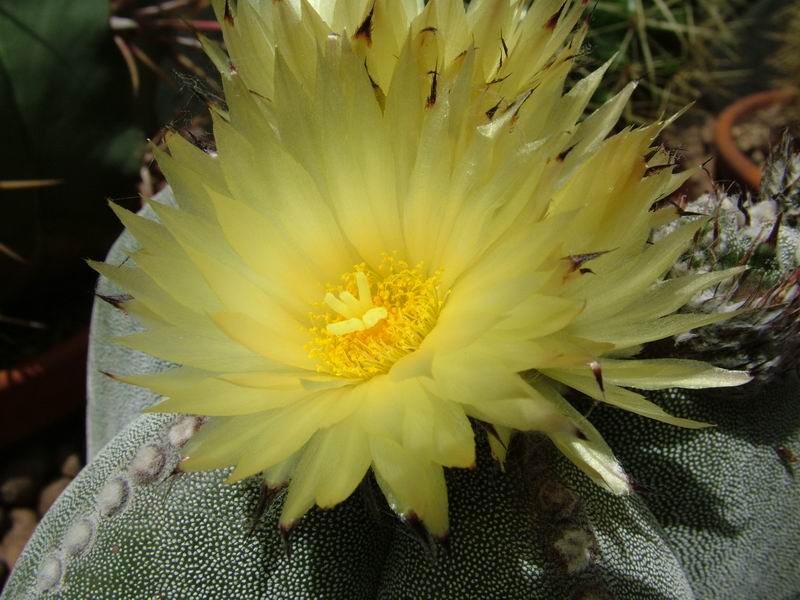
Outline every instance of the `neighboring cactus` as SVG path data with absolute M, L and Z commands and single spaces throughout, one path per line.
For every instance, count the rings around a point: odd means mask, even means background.
M 672 276 L 678 276 L 688 272 L 722 270 L 739 265 L 749 267 L 746 271 L 710 290 L 701 293 L 686 306 L 689 310 L 709 313 L 742 309 L 742 313 L 724 323 L 712 325 L 678 337 L 675 351 L 681 355 L 707 359 L 728 368 L 748 369 L 763 382 L 796 367 L 800 340 L 800 294 L 797 289 L 800 269 L 800 153 L 793 153 L 791 140 L 787 134 L 773 152 L 764 168 L 760 195 L 756 200 L 746 195 L 731 195 L 721 191 L 689 203 L 685 210 L 690 213 L 710 215 L 711 219 L 696 239 L 693 250 L 674 266 Z
M 608 598 L 672 600 L 751 600 L 755 598 L 790 598 L 800 591 L 800 521 L 800 486 L 791 461 L 800 450 L 800 421 L 796 407 L 800 381 L 791 372 L 762 387 L 751 384 L 740 393 L 718 392 L 660 393 L 654 398 L 669 411 L 718 424 L 717 428 L 700 432 L 673 427 L 600 405 L 591 416 L 642 492 L 630 497 L 611 497 L 564 460 L 548 441 L 535 437 L 515 438 L 505 474 L 489 459 L 484 444 L 477 470 L 448 472 L 452 527 L 449 547 L 427 548 L 411 528 L 394 520 L 368 487 L 332 511 L 313 510 L 290 535 L 287 546 L 276 527 L 280 500 L 249 533 L 260 495 L 256 481 L 223 485 L 228 470 L 173 476 L 178 448 L 197 426 L 195 420 L 167 415 L 135 417 L 136 412 L 158 399 L 146 391 L 115 382 L 101 371 L 164 368 L 156 359 L 107 353 L 107 337 L 134 330 L 110 304 L 98 300 L 94 317 L 90 414 L 90 454 L 96 456 L 43 521 L 9 581 L 3 600 L 38 598 L 215 598 L 366 599 L 401 600 L 409 598 L 534 600 Z M 132 242 L 124 235 L 108 259 L 120 262 Z M 98 290 L 112 296 L 115 290 L 102 280 Z M 103 450 L 98 447 L 117 435 Z

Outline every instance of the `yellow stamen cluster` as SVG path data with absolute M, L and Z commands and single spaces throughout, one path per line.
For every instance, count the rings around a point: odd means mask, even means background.
M 416 350 L 435 324 L 444 299 L 439 293 L 439 275 L 426 276 L 422 263 L 412 268 L 405 261 L 386 256 L 376 271 L 372 271 L 364 264 L 356 265 L 352 271 L 342 276 L 342 285 L 331 287 L 320 305 L 320 312 L 311 315 L 313 325 L 310 330 L 314 339 L 306 346 L 310 356 L 319 362 L 318 370 L 337 376 L 365 379 L 388 371 L 395 362 L 407 354 Z

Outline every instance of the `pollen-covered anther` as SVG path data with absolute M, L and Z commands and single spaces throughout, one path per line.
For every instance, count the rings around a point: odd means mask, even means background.
M 387 257 L 376 271 L 371 271 L 363 264 L 354 266 L 353 271 L 343 276 L 343 285 L 331 288 L 325 296 L 319 313 L 312 315 L 312 339 L 307 348 L 310 356 L 318 361 L 320 371 L 344 377 L 365 378 L 387 372 L 396 361 L 418 348 L 424 338 L 435 324 L 442 304 L 440 295 L 438 274 L 427 277 L 423 265 L 411 267 L 404 261 Z

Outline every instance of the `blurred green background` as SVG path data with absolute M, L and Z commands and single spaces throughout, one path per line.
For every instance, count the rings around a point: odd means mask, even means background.
M 0 248 L 0 368 L 7 368 L 86 326 L 91 300 L 94 275 L 82 262 L 84 257 L 102 258 L 120 229 L 105 200 L 111 198 L 133 207 L 161 185 L 156 167 L 150 164 L 146 140 L 157 142 L 163 126 L 190 127 L 192 115 L 200 115 L 203 99 L 197 96 L 198 82 L 205 80 L 207 65 L 197 47 L 195 27 L 214 29 L 207 0 L 175 0 L 164 2 L 89 0 L 0 0 Z

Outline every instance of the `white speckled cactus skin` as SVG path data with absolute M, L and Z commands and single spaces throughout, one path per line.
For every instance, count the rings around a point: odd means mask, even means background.
M 150 392 L 115 382 L 99 372 L 142 372 L 166 367 L 151 359 L 108 344 L 105 337 L 129 331 L 133 325 L 109 304 L 97 302 L 92 343 L 89 452 L 94 457 L 43 520 L 8 583 L 2 599 L 63 598 L 257 599 L 506 600 L 526 599 L 788 600 L 800 598 L 800 484 L 790 461 L 800 450 L 800 381 L 793 370 L 749 393 L 703 392 L 679 395 L 666 393 L 654 398 L 676 414 L 717 423 L 717 428 L 700 431 L 680 429 L 606 407 L 596 407 L 592 417 L 641 491 L 630 497 L 613 497 L 596 487 L 544 441 L 534 437 L 516 440 L 505 474 L 489 457 L 484 443 L 476 470 L 448 472 L 452 531 L 448 547 L 427 548 L 408 526 L 396 522 L 375 498 L 362 490 L 336 509 L 311 512 L 289 536 L 290 556 L 277 528 L 277 509 L 269 509 L 251 535 L 250 520 L 260 496 L 257 481 L 224 486 L 225 471 L 172 476 L 180 448 L 197 424 L 191 417 L 137 414 L 156 399 Z M 133 243 L 124 235 L 108 259 L 122 261 L 120 248 Z M 99 291 L 114 292 L 104 281 Z

